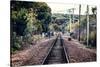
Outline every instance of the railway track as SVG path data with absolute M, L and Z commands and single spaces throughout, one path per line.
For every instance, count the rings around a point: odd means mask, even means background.
M 62 37 L 59 35 L 54 41 L 52 44 L 52 45 L 49 50 L 47 54 L 42 63 L 43 65 L 48 64 L 54 64 L 65 63 L 69 63 L 68 55 L 65 49 Z

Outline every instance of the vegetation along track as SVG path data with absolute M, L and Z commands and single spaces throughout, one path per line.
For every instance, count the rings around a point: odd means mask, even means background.
M 65 63 L 69 63 L 68 55 L 65 49 L 64 45 L 63 40 L 60 35 L 55 39 L 55 40 L 49 50 L 46 57 L 44 59 L 42 63 L 42 64 L 46 65 L 44 64 L 54 64 Z

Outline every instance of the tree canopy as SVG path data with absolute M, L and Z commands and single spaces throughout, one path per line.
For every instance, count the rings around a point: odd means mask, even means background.
M 12 48 L 16 48 L 15 47 L 19 48 L 19 46 L 21 46 L 22 37 L 24 37 L 25 40 L 26 35 L 28 37 L 27 40 L 28 41 L 28 39 L 31 39 L 30 37 L 32 37 L 32 35 L 37 34 L 39 34 L 43 32 L 47 32 L 48 30 L 48 26 L 51 21 L 51 8 L 44 2 L 35 2 L 19 1 L 11 1 L 10 10 L 11 8 L 11 18 L 10 16 L 11 22 L 10 21 L 11 25 L 11 40 Z M 30 41 L 32 40 L 29 40 Z

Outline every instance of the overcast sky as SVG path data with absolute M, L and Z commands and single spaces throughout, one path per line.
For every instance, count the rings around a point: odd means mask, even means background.
M 64 14 L 68 13 L 68 9 L 75 8 L 74 13 L 75 14 L 79 14 L 79 5 L 77 4 L 73 4 L 63 3 L 59 3 L 47 2 L 47 3 L 50 7 L 52 11 L 52 13 L 64 13 Z M 81 5 L 81 14 L 86 14 L 85 11 L 86 13 L 86 9 L 87 5 Z M 89 5 L 89 11 L 90 15 L 92 12 L 91 11 L 91 7 L 96 7 L 94 6 L 90 5 L 92 6 Z
M 86 14 L 86 6 L 88 6 L 84 4 L 88 4 L 93 3 L 95 4 L 95 2 L 98 3 L 96 1 L 94 2 L 90 0 L 84 1 L 86 0 L 78 0 L 80 1 L 76 0 L 31 0 L 33 1 L 37 1 L 42 2 L 40 1 L 45 2 L 50 6 L 50 7 L 52 11 L 52 13 L 64 13 L 64 14 L 68 13 L 68 9 L 75 8 L 74 13 L 75 14 L 79 14 L 79 5 L 81 2 L 81 12 L 82 16 L 84 14 Z M 91 7 L 96 7 L 93 5 L 89 5 L 89 14 L 92 14 Z M 72 4 L 71 5 L 71 3 L 72 3 Z M 73 5 L 73 3 L 74 3 L 74 4 Z M 76 5 L 76 3 L 77 3 L 77 4 Z M 83 4 L 82 5 L 82 3 L 83 3 Z

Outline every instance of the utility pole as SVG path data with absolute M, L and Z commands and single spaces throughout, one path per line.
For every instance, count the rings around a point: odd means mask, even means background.
M 70 18 L 69 24 L 70 34 L 71 32 L 71 23 L 73 22 L 74 24 L 74 12 L 75 8 L 70 8 L 72 9 L 68 9 L 68 13 L 70 14 L 69 20 Z M 72 16 L 71 18 L 71 14 L 72 12 Z
M 71 16 L 71 9 L 68 9 L 69 15 L 70 13 L 69 20 L 70 20 L 69 23 L 69 32 L 71 32 L 71 19 L 72 21 Z
M 79 42 L 80 40 L 80 28 L 81 16 L 81 3 L 79 6 Z
M 73 20 L 72 18 L 74 24 L 74 12 L 75 8 L 72 8 L 73 14 Z
M 86 13 L 87 21 L 87 47 L 89 43 L 89 6 L 87 4 L 87 15 Z

